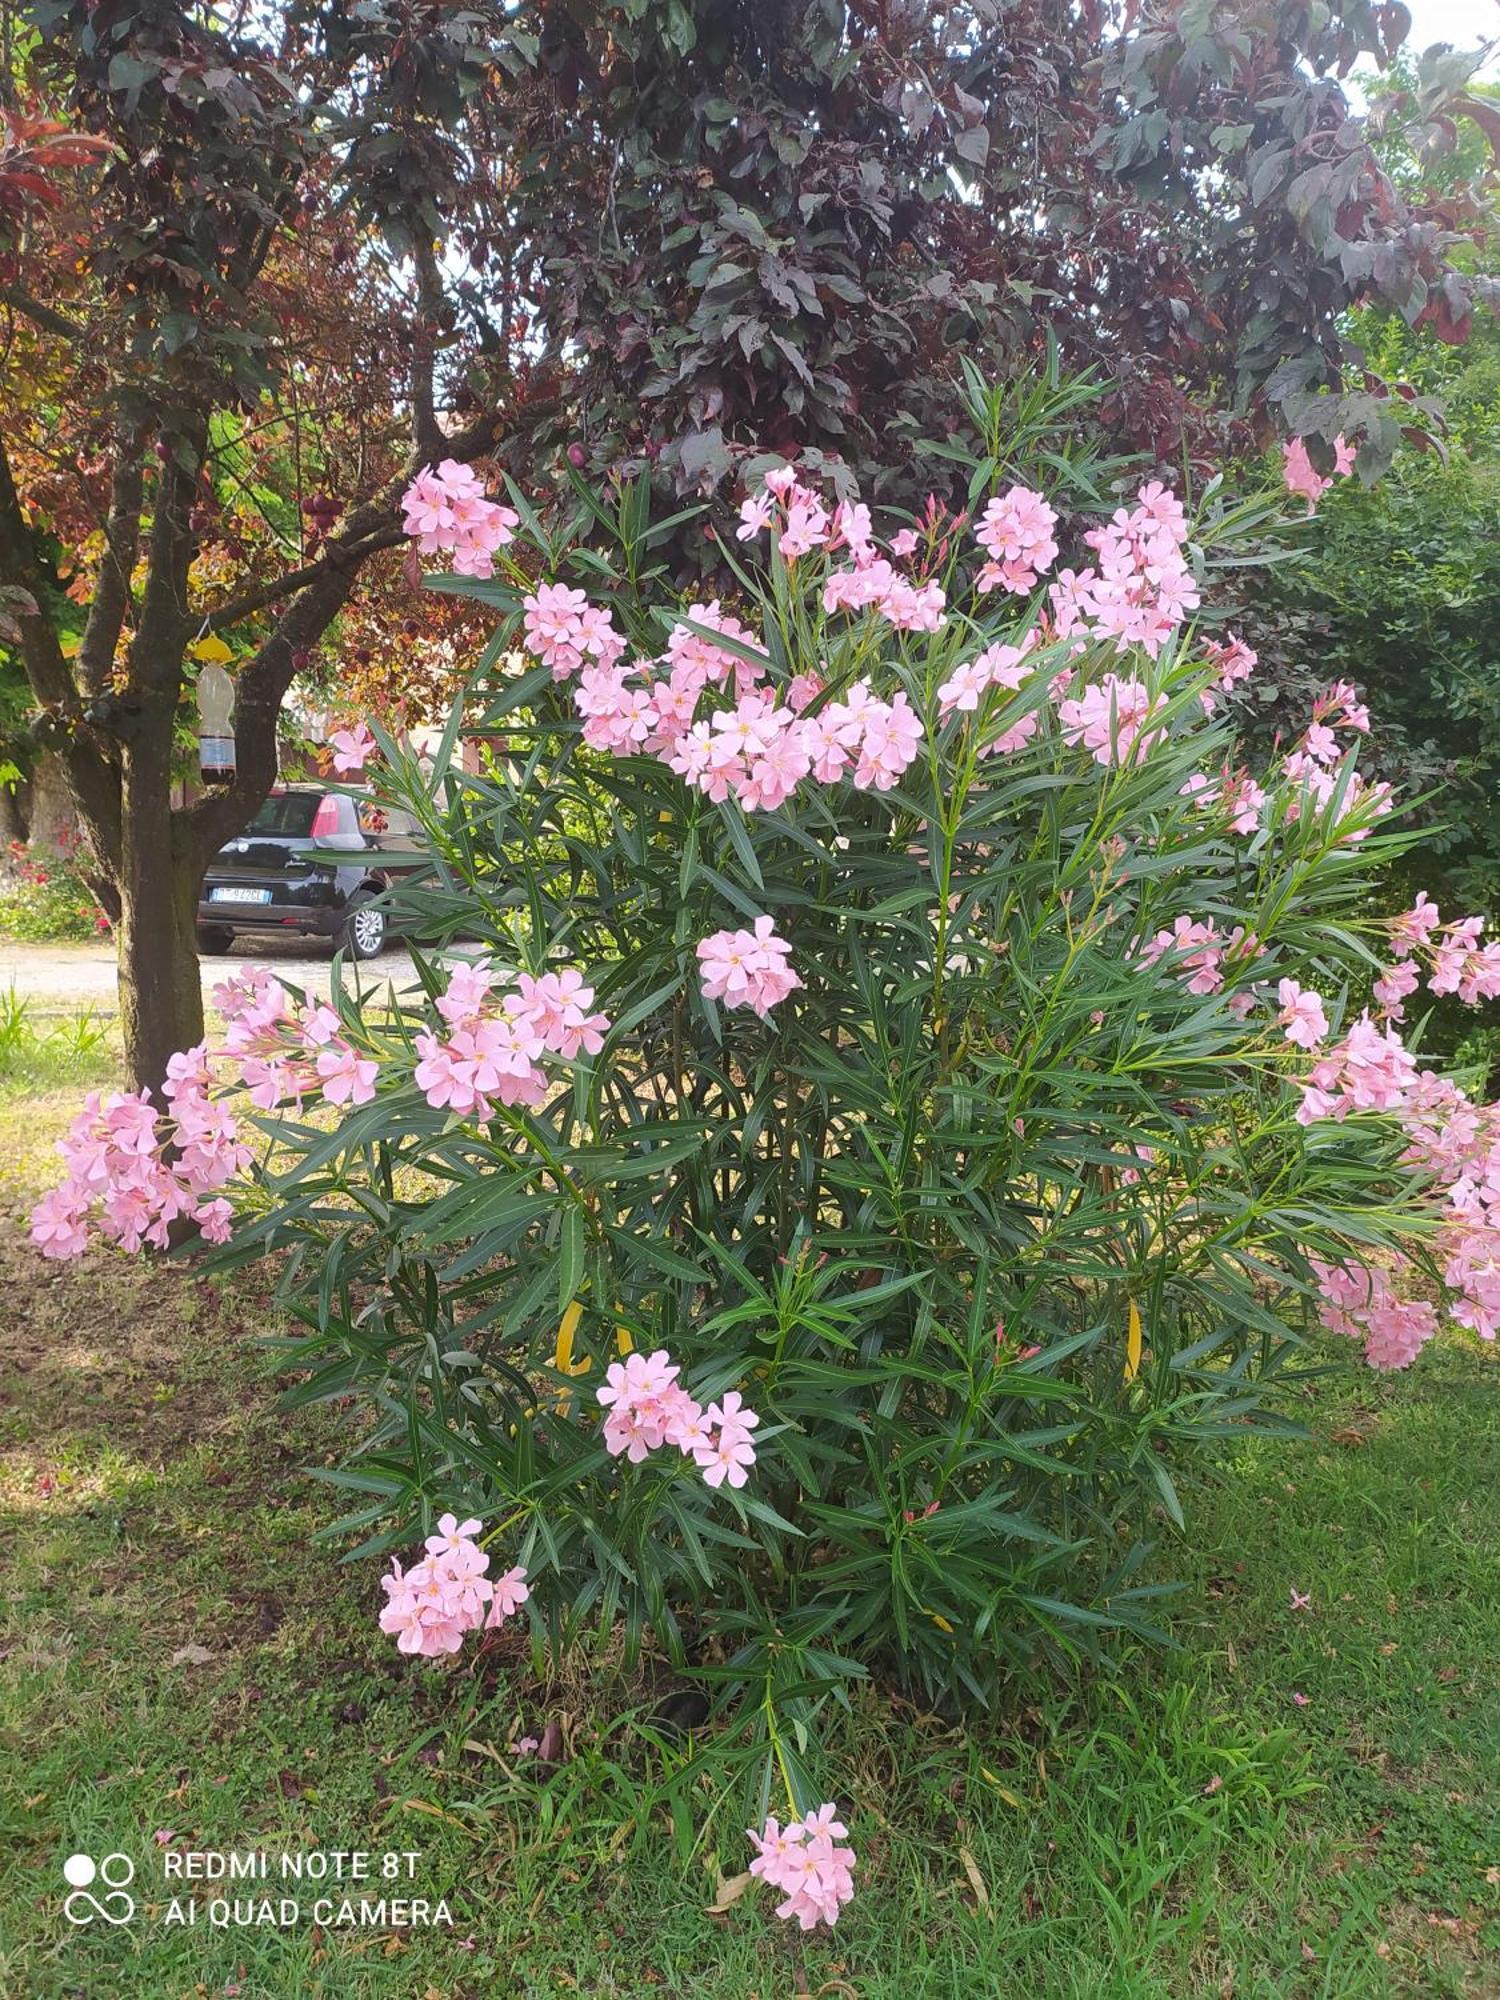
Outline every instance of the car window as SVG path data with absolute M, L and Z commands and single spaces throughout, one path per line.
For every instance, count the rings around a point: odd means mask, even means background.
M 306 837 L 310 832 L 319 801 L 319 794 L 303 792 L 272 793 L 264 800 L 247 828 L 249 834 Z

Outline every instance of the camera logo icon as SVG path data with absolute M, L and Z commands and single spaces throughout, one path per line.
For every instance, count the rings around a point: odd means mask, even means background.
M 137 1902 L 126 1891 L 135 1874 L 135 1865 L 128 1855 L 115 1851 L 97 1862 L 88 1854 L 74 1853 L 63 1863 L 63 1875 L 71 1890 L 64 1902 L 64 1915 L 76 1926 L 88 1925 L 98 1918 L 115 1925 L 128 1924 L 134 1917 Z M 103 1884 L 103 1894 L 97 1895 L 91 1892 L 96 1881 Z

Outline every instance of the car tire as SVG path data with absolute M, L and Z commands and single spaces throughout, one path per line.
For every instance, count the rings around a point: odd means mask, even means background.
M 229 926 L 198 926 L 196 933 L 197 950 L 201 955 L 218 956 L 227 954 L 232 950 L 235 934 Z
M 336 938 L 336 946 L 356 959 L 365 960 L 377 957 L 385 947 L 387 927 L 385 915 L 369 892 L 359 892 L 350 898 L 345 917 Z

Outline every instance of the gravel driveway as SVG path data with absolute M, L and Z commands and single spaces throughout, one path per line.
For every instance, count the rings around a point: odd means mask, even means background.
M 0 994 L 13 987 L 18 995 L 54 1002 L 61 1001 L 115 1011 L 117 1004 L 115 957 L 108 943 L 30 945 L 0 943 Z M 289 983 L 326 997 L 333 965 L 330 946 L 301 939 L 244 939 L 224 957 L 205 957 L 199 962 L 205 996 L 230 973 L 242 965 L 256 964 L 271 967 Z M 357 972 L 362 985 L 390 980 L 401 986 L 414 976 L 409 955 L 403 947 L 395 946 L 355 968 L 346 963 L 346 981 Z

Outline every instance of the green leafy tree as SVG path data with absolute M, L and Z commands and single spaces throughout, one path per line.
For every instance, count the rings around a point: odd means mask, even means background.
M 1358 60 L 1384 65 L 1399 53 L 1409 16 L 1383 4 L 1133 7 L 1122 24 L 1104 7 L 976 0 L 955 7 L 767 4 L 767 0 L 637 0 L 548 10 L 538 68 L 516 93 L 517 161 L 506 191 L 514 219 L 514 282 L 546 344 L 539 368 L 566 390 L 564 427 L 546 419 L 531 436 L 572 443 L 602 469 L 624 460 L 665 465 L 678 491 L 712 489 L 748 454 L 769 445 L 908 501 L 924 492 L 931 468 L 910 448 L 951 421 L 954 359 L 960 351 L 994 375 L 1032 369 L 1050 332 L 1072 368 L 1097 367 L 1111 386 L 1102 414 L 1117 441 L 1164 459 L 1249 445 L 1269 424 L 1323 440 L 1359 433 L 1369 465 L 1387 459 L 1410 412 L 1350 361 L 1343 316 L 1356 301 L 1380 299 L 1441 339 L 1463 339 L 1489 282 L 1453 261 L 1480 198 L 1488 140 L 1437 188 L 1415 167 L 1393 180 L 1340 84 Z M 1385 121 L 1417 151 L 1438 127 L 1479 132 L 1465 61 L 1445 58 Z
M 0 585 L 47 744 L 61 757 L 86 839 L 115 904 L 127 1065 L 138 1083 L 157 1084 L 170 1054 L 202 1032 L 193 911 L 205 862 L 247 819 L 274 779 L 282 697 L 346 604 L 363 565 L 401 540 L 397 498 L 414 467 L 441 456 L 472 457 L 494 445 L 500 385 L 493 371 L 467 372 L 469 354 L 445 320 L 439 250 L 461 226 L 480 232 L 491 188 L 485 127 L 494 94 L 530 51 L 522 28 L 501 11 L 457 16 L 393 4 L 223 11 L 132 0 L 47 4 L 27 10 L 8 94 L 39 109 L 8 109 L 0 149 L 0 299 L 10 348 L 0 428 Z M 200 646 L 229 636 L 238 665 L 234 783 L 174 808 L 178 736 Z M 82 633 L 75 650 L 54 610 L 55 550 L 91 542 Z M 260 518 L 252 535 L 245 506 L 224 507 L 229 488 Z
M 1489 281 L 1454 261 L 1471 211 L 1466 187 L 1386 174 L 1338 82 L 1355 61 L 1398 52 L 1406 10 L 1365 0 L 1233 10 L 1171 4 L 1145 10 L 968 0 L 954 7 L 867 0 L 534 0 L 437 9 L 411 0 L 233 9 L 145 0 L 37 0 L 8 41 L 7 124 L 0 150 L 0 295 L 25 410 L 55 412 L 36 466 L 0 420 L 0 587 L 14 593 L 25 673 L 61 755 L 85 832 L 115 898 L 129 1067 L 147 1083 L 201 1024 L 191 916 L 201 868 L 272 782 L 277 717 L 291 678 L 344 609 L 363 565 L 399 540 L 396 496 L 422 461 L 499 451 L 524 482 L 568 453 L 621 475 L 650 462 L 680 491 L 712 488 L 768 443 L 880 498 L 917 499 L 932 477 L 920 441 L 942 435 L 960 355 L 1015 377 L 1036 370 L 1048 339 L 1109 383 L 1102 414 L 1118 442 L 1166 461 L 1247 443 L 1276 423 L 1323 440 L 1356 429 L 1373 465 L 1415 415 L 1347 366 L 1342 317 L 1357 302 L 1383 299 L 1444 338 L 1462 338 Z M 227 588 L 205 566 L 234 422 L 278 422 L 333 510 L 268 535 Z M 229 633 L 238 655 L 240 768 L 232 788 L 174 812 L 171 757 L 198 637 Z M 66 512 L 87 517 L 97 547 L 80 649 L 70 657 L 48 612 L 43 540 Z M 1461 62 L 1440 70 L 1411 110 L 1416 128 L 1476 118 Z M 674 559 L 716 565 L 719 552 L 678 538 Z

